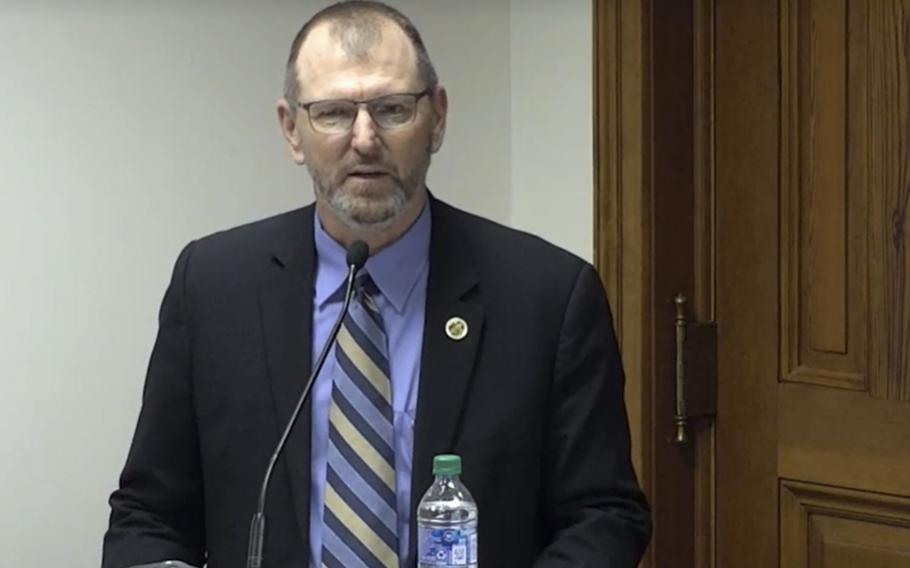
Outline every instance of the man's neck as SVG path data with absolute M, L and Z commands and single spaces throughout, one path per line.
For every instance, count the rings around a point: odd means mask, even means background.
M 370 254 L 375 254 L 392 244 L 404 235 L 420 215 L 428 194 L 424 191 L 415 198 L 392 224 L 374 229 L 368 227 L 356 230 L 339 220 L 326 204 L 318 199 L 316 205 L 317 214 L 326 233 L 347 249 L 355 241 L 362 240 L 369 246 Z

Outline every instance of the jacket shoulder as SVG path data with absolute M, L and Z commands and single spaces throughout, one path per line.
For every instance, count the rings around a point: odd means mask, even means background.
M 306 226 L 312 227 L 313 206 L 308 206 L 203 236 L 194 242 L 195 256 L 202 255 L 220 256 L 225 254 L 235 257 L 247 253 L 268 252 L 288 241 L 303 240 L 306 236 Z
M 309 206 L 210 234 L 197 239 L 188 244 L 181 255 L 185 261 L 187 282 L 206 287 L 236 284 L 257 280 L 266 268 L 277 259 L 282 261 L 296 254 L 312 243 L 312 230 L 313 208 Z

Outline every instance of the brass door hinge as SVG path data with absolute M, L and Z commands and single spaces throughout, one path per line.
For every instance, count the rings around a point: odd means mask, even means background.
M 687 429 L 690 419 L 716 416 L 717 400 L 717 323 L 696 323 L 687 320 L 686 309 L 687 299 L 680 293 L 674 300 L 676 307 L 675 332 L 676 342 L 676 404 L 674 420 L 676 428 L 675 443 L 687 443 L 689 438 Z

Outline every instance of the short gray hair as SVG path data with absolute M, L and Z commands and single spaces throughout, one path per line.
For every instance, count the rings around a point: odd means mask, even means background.
M 368 0 L 350 0 L 336 3 L 320 11 L 307 21 L 296 35 L 292 43 L 286 67 L 284 86 L 284 97 L 292 106 L 299 101 L 301 87 L 296 64 L 302 44 L 314 27 L 323 22 L 330 22 L 334 24 L 332 34 L 339 38 L 345 51 L 359 60 L 367 61 L 370 57 L 370 51 L 381 39 L 381 27 L 384 22 L 390 21 L 396 24 L 410 40 L 416 52 L 418 75 L 427 89 L 434 89 L 438 84 L 438 77 L 422 38 L 410 19 L 396 9 L 381 2 Z

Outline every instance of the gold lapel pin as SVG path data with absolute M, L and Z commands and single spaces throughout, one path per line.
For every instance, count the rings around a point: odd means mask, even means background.
M 462 317 L 451 317 L 446 323 L 445 328 L 447 336 L 452 340 L 459 341 L 465 338 L 468 333 L 468 324 Z

